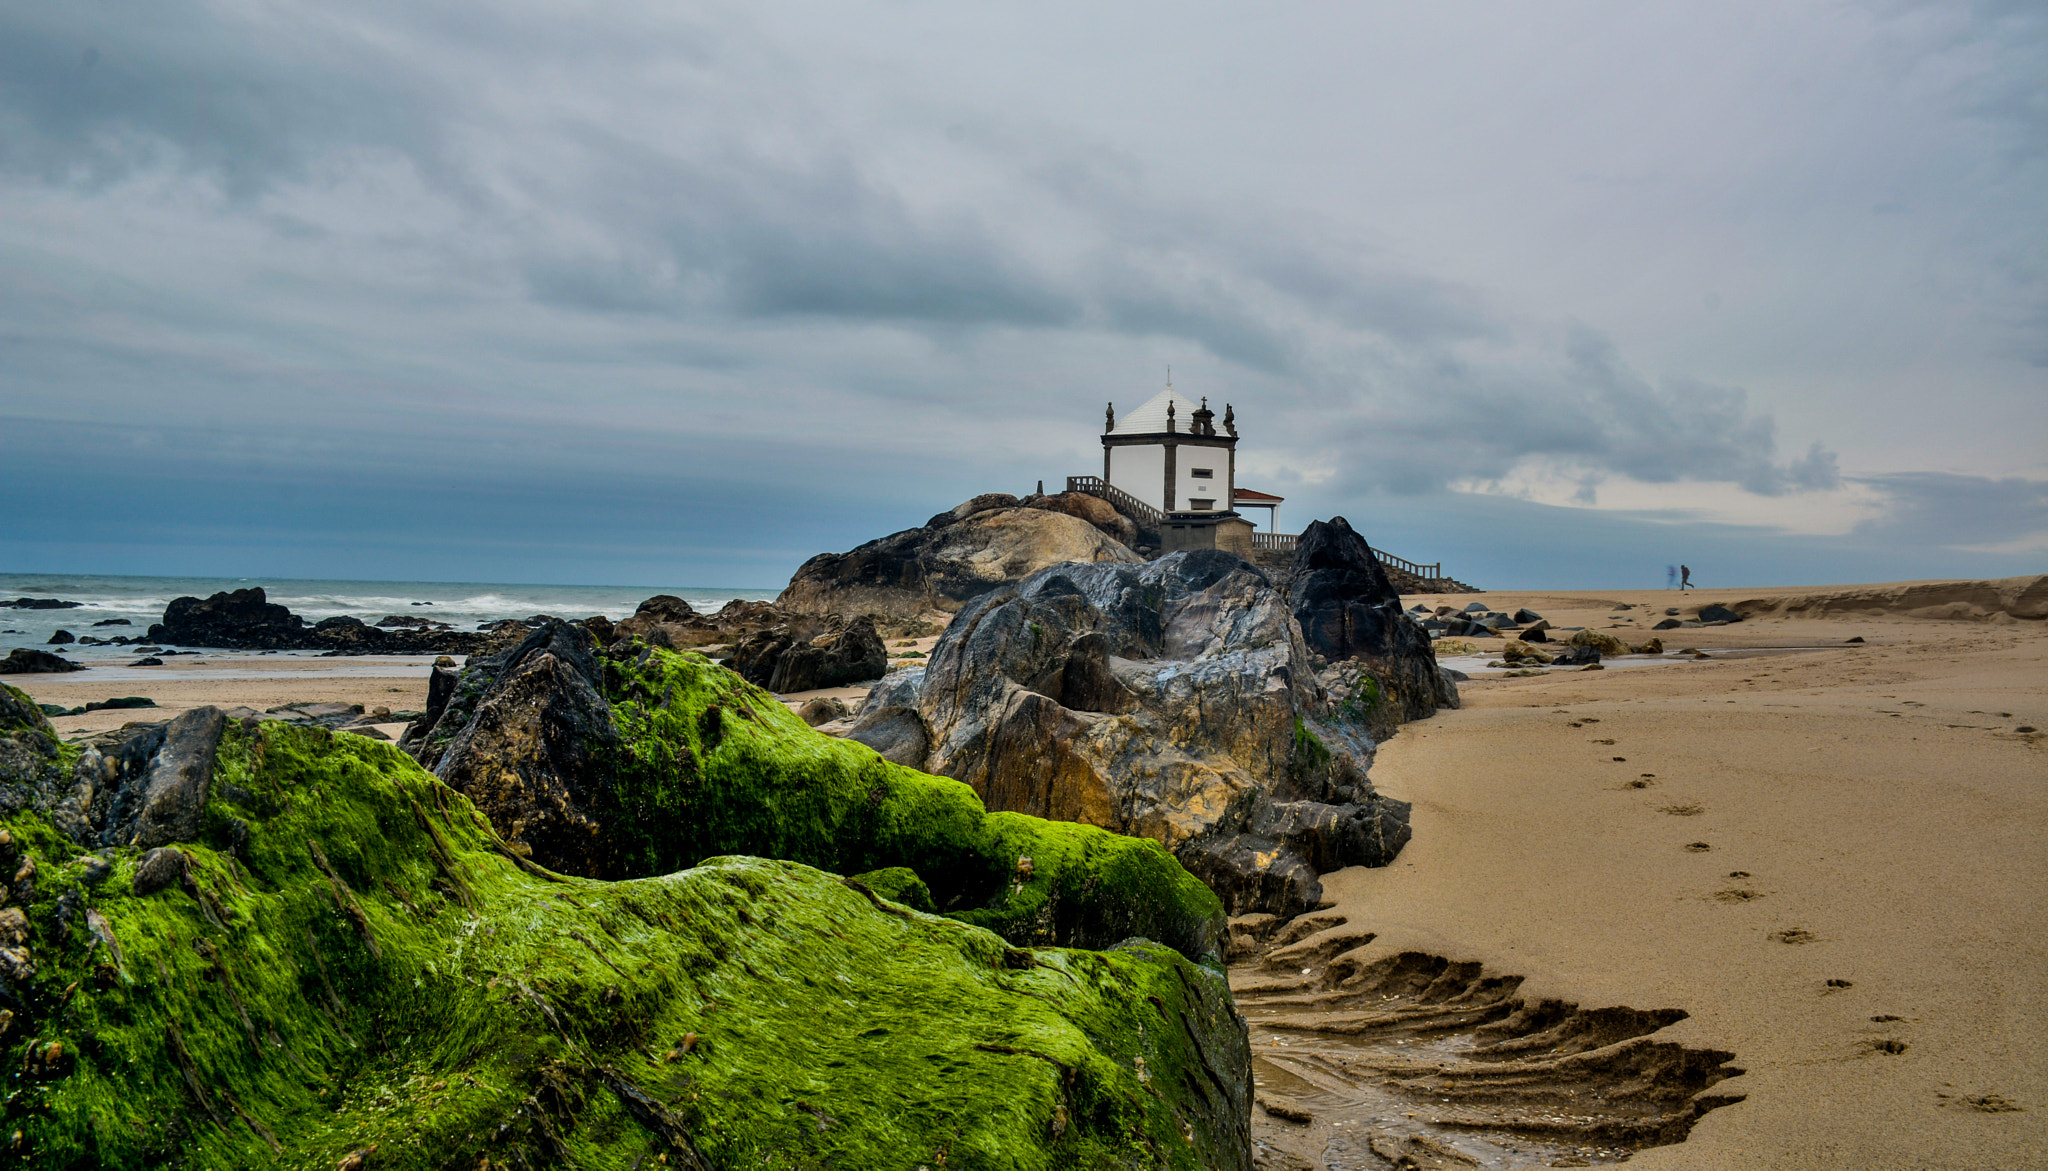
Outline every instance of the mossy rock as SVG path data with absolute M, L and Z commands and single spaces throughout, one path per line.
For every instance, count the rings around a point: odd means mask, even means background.
M 1226 927 L 1221 902 L 1157 842 L 1114 834 L 1101 828 L 988 810 L 968 785 L 888 762 L 864 745 L 818 733 L 771 694 L 699 655 L 643 646 L 614 646 L 602 672 L 616 740 L 587 753 L 602 762 L 583 782 L 581 815 L 602 829 L 601 873 L 612 878 L 667 874 L 720 854 L 747 854 L 797 861 L 844 876 L 903 866 L 917 874 L 939 911 L 997 932 L 1013 944 L 1106 947 L 1131 936 L 1156 940 L 1199 962 L 1220 965 Z M 1032 876 L 1020 881 L 1018 860 L 1033 858 Z
M 0 1125 L 0 1158 L 43 1167 L 333 1168 L 362 1151 L 366 1168 L 589 1167 L 820 1167 L 1248 1167 L 1249 1053 L 1221 976 L 1166 947 L 1137 940 L 1103 951 L 1016 947 L 976 925 L 918 912 L 808 864 L 754 857 L 709 858 L 682 872 L 614 882 L 556 876 L 517 856 L 471 805 L 390 745 L 349 734 L 271 722 L 225 729 L 199 841 L 180 843 L 184 883 L 136 896 L 134 849 L 84 856 L 31 807 L 6 815 L 5 866 L 34 869 L 13 891 L 27 929 L 0 1036 L 13 1083 Z M 5 704 L 0 738 L 66 760 L 38 711 Z M 1031 831 L 988 819 L 986 841 L 1007 851 Z

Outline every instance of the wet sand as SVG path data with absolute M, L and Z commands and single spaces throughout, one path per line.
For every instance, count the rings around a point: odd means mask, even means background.
M 1743 1100 L 1706 1113 L 1683 1143 L 1640 1151 L 1630 1164 L 1648 1168 L 2026 1167 L 2048 1163 L 2048 737 L 2021 728 L 2048 727 L 2048 631 L 2040 621 L 1926 619 L 1864 609 L 1826 617 L 1777 617 L 1664 634 L 1669 647 L 1827 646 L 1755 658 L 1690 660 L 1652 670 L 1564 671 L 1537 677 L 1477 679 L 1461 687 L 1465 708 L 1409 725 L 1382 747 L 1371 776 L 1382 792 L 1414 802 L 1414 839 L 1391 868 L 1346 870 L 1324 880 L 1340 926 L 1297 943 L 1257 977 L 1317 986 L 1407 953 L 1475 963 L 1489 975 L 1526 977 L 1514 995 L 1596 1008 L 1679 1009 L 1688 1017 L 1653 1033 L 1655 1040 L 1732 1053 L 1728 1065 L 1747 1071 L 1706 1091 Z M 1497 610 L 1527 605 L 1559 625 L 1590 625 L 1638 642 L 1677 595 L 1655 592 L 1478 595 Z M 1260 1115 L 1257 1129 L 1298 1151 L 1315 1127 Z M 1757 590 L 1687 594 L 1683 607 L 1757 596 Z

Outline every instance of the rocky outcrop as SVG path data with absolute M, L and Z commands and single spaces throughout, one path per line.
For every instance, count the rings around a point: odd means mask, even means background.
M 698 613 L 688 602 L 672 595 L 658 595 L 641 602 L 634 615 L 616 624 L 611 635 L 601 640 L 607 643 L 617 638 L 644 638 L 654 645 L 680 650 L 715 644 L 735 644 L 753 634 L 789 623 L 789 616 L 772 603 L 734 599 L 713 614 Z
M 774 716 L 772 698 L 701 661 L 650 649 L 646 673 L 628 664 L 622 685 L 699 691 L 675 702 L 692 728 L 710 711 L 760 704 L 762 723 L 733 719 L 720 748 L 701 752 L 699 782 L 764 815 L 797 798 L 772 788 L 727 788 L 741 759 L 804 788 L 846 791 L 821 837 L 848 847 L 836 871 L 776 857 L 719 856 L 692 867 L 605 883 L 550 873 L 518 855 L 468 803 L 383 743 L 279 721 L 224 724 L 200 827 L 156 848 L 79 853 L 36 808 L 14 807 L 0 826 L 0 869 L 16 877 L 0 920 L 0 988 L 14 1045 L 13 1091 L 42 1105 L 10 1119 L 14 1150 L 34 1165 L 374 1168 L 795 1165 L 1061 1168 L 1126 1166 L 1137 1149 L 1148 1167 L 1250 1171 L 1250 1050 L 1221 972 L 1128 933 L 1099 951 L 1026 946 L 904 902 L 956 903 L 985 846 L 1002 865 L 985 894 L 1005 906 L 1063 881 L 1091 906 L 1153 894 L 1119 842 L 983 814 L 961 785 L 880 765 L 871 754 Z M 0 688 L 0 748 L 13 744 L 0 787 L 65 770 L 66 752 L 24 696 Z M 885 839 L 903 843 L 895 862 L 858 867 Z
M 1320 900 L 1319 870 L 1387 863 L 1408 838 L 1407 805 L 1378 797 L 1364 775 L 1373 751 L 1371 701 L 1359 695 L 1337 698 L 1320 681 L 1287 597 L 1265 572 L 1225 552 L 1181 552 L 1144 564 L 1062 564 L 985 595 L 959 613 L 934 648 L 926 670 L 891 676 L 873 691 L 849 736 L 897 760 L 965 781 L 992 807 L 1100 826 L 1159 841 L 1215 889 L 1231 912 L 1297 913 Z
M 479 653 L 500 646 L 525 631 L 523 623 L 513 631 L 456 631 L 445 627 L 382 629 L 350 616 L 334 616 L 311 626 L 285 606 L 269 602 L 263 587 L 252 587 L 199 598 L 187 596 L 174 599 L 166 608 L 163 621 L 152 625 L 144 637 L 113 641 L 246 650 L 317 650 L 347 654 Z
M 1023 502 L 1028 507 L 1065 513 L 1087 522 L 1119 543 L 1134 548 L 1139 544 L 1140 532 L 1136 524 L 1124 516 L 1106 500 L 1083 492 L 1065 492 L 1056 494 L 1032 496 Z
M 1025 507 L 1014 497 L 990 493 L 933 517 L 926 525 L 872 541 L 846 553 L 817 555 L 801 566 L 776 603 L 790 614 L 873 614 L 890 619 L 908 618 L 931 611 L 953 612 L 983 594 L 1055 564 L 1109 562 L 1136 564 L 1141 558 L 1088 520 L 1053 508 Z
M 63 658 L 56 654 L 33 648 L 13 648 L 0 664 L 0 674 L 66 673 L 86 669 L 83 665 Z
M 0 600 L 0 608 L 39 610 L 80 608 L 85 604 L 79 602 L 52 598 L 42 599 L 23 597 L 10 600 Z
M 405 741 L 438 776 L 477 803 L 519 854 L 553 870 L 609 878 L 665 873 L 723 853 L 764 853 L 851 874 L 898 865 L 917 871 L 946 911 L 1018 941 L 1104 946 L 1140 934 L 1199 958 L 1221 945 L 1222 913 L 1213 895 L 1154 844 L 1077 826 L 988 813 L 967 787 L 883 762 L 861 746 L 821 736 L 767 692 L 702 659 L 633 641 L 619 641 L 600 653 L 583 628 L 557 622 L 511 650 L 472 661 L 433 727 Z M 1015 881 L 1018 857 L 1038 859 L 1031 882 Z
M 1377 693 L 1370 722 L 1376 735 L 1385 737 L 1401 722 L 1426 718 L 1442 707 L 1458 707 L 1457 692 L 1438 669 L 1428 631 L 1402 611 L 1400 596 L 1365 540 L 1341 517 L 1311 523 L 1300 536 L 1285 579 L 1289 604 L 1309 649 L 1334 665 L 1340 662 L 1352 688 L 1367 688 L 1360 680 L 1370 678 Z M 1500 622 L 1486 624 L 1491 632 L 1513 626 L 1504 614 Z
M 863 616 L 836 625 L 830 633 L 807 639 L 787 625 L 756 634 L 736 646 L 728 664 L 750 682 L 784 694 L 879 680 L 888 667 L 888 653 L 871 617 Z

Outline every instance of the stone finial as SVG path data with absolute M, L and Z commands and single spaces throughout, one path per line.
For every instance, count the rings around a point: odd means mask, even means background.
M 1229 435 L 1234 438 L 1237 434 L 1234 419 L 1234 408 L 1232 404 L 1226 403 L 1226 411 L 1224 419 L 1224 426 Z
M 1105 433 L 1112 432 L 1115 430 L 1115 419 L 1113 401 L 1106 405 L 1106 416 Z
M 1170 399 L 1167 408 L 1167 431 L 1170 433 L 1175 431 L 1175 405 Z

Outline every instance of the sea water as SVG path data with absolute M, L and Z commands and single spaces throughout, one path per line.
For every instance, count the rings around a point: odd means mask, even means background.
M 105 638 L 145 636 L 173 599 L 262 586 L 269 602 L 284 605 L 311 624 L 345 614 L 373 625 L 386 616 L 430 618 L 464 631 L 509 618 L 523 619 L 542 614 L 573 620 L 601 614 L 616 621 L 632 614 L 641 601 L 656 594 L 673 594 L 701 611 L 714 610 L 732 600 L 773 601 L 778 591 L 706 587 L 574 586 L 531 584 L 71 575 L 0 573 L 0 602 L 22 598 L 54 598 L 82 603 L 76 608 L 41 610 L 0 608 L 0 656 L 12 647 L 31 646 L 56 651 L 81 662 L 135 656 L 134 647 L 48 646 L 48 639 L 58 629 Z M 94 626 L 111 619 L 128 619 L 129 625 Z

